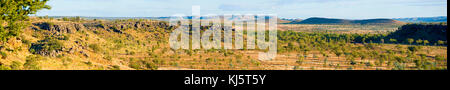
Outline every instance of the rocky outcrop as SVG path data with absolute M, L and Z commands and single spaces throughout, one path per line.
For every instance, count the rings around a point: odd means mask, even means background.
M 73 33 L 78 31 L 85 30 L 85 26 L 83 24 L 70 22 L 61 22 L 57 23 L 53 22 L 37 22 L 39 23 L 34 23 L 32 24 L 38 27 L 43 30 L 47 30 L 55 33 Z M 36 29 L 38 28 L 34 28 L 32 29 Z
M 29 49 L 31 53 L 35 54 L 39 54 L 43 56 L 49 56 L 54 57 L 62 53 L 63 51 L 64 45 L 62 44 L 63 43 L 57 40 L 53 39 L 46 38 L 48 39 L 41 40 L 36 43 L 33 43 L 30 48 L 31 49 Z
M 36 27 L 31 27 L 32 29 L 37 30 L 46 30 L 50 31 L 54 33 L 72 33 L 83 30 L 105 30 L 113 32 L 122 33 L 123 33 L 123 30 L 129 29 L 140 30 L 144 30 L 152 32 L 155 31 L 160 31 L 169 32 L 170 29 L 171 31 L 173 27 L 169 25 L 169 24 L 165 22 L 155 21 L 138 21 L 118 22 L 114 22 L 110 21 L 112 22 L 89 22 L 85 23 L 69 22 L 37 22 L 32 24 Z
M 83 24 L 89 29 L 99 29 L 97 28 L 105 29 L 105 30 L 119 33 L 123 33 L 123 30 L 129 29 L 140 30 L 144 30 L 152 32 L 154 31 L 163 30 L 165 31 L 173 29 L 172 28 L 172 27 L 168 25 L 168 23 L 156 21 L 137 21 L 133 22 L 132 21 L 128 22 L 115 22 L 97 23 L 99 22 L 93 23 L 89 23 Z
M 83 50 L 87 49 L 84 45 L 80 43 L 85 41 L 75 41 L 75 45 L 67 44 L 70 46 L 65 46 L 61 40 L 59 36 L 64 36 L 64 34 L 70 34 L 85 30 L 90 31 L 94 31 L 103 30 L 123 34 L 121 33 L 127 34 L 123 31 L 128 29 L 137 30 L 142 30 L 152 32 L 156 31 L 159 32 L 169 32 L 174 27 L 169 26 L 169 24 L 165 22 L 155 21 L 126 21 L 116 22 L 112 21 L 100 22 L 75 22 L 58 21 L 54 22 L 34 22 L 30 28 L 33 30 L 44 30 L 52 32 L 49 33 L 51 37 L 31 44 L 29 51 L 34 54 L 39 54 L 43 56 L 49 56 L 54 57 L 61 54 L 62 52 L 66 52 L 71 54 L 78 53 L 82 54 L 86 57 L 89 57 L 89 54 Z

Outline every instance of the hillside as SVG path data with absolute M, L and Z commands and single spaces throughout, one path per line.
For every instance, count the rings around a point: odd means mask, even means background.
M 345 25 L 346 24 L 359 24 L 363 25 L 378 24 L 404 24 L 404 22 L 396 21 L 398 20 L 386 19 L 374 19 L 356 20 L 338 19 L 328 18 L 324 18 L 312 17 L 314 18 L 309 18 L 299 22 L 292 22 L 292 24 L 341 24 Z
M 291 23 L 293 21 L 282 19 L 277 19 L 278 23 L 282 24 L 287 23 Z
M 415 40 L 419 40 L 419 44 L 421 43 L 420 40 L 426 40 L 431 44 L 444 44 L 444 41 L 447 41 L 447 23 L 438 23 L 440 24 L 434 23 L 424 23 L 422 24 L 408 24 L 401 27 L 396 31 L 388 35 L 388 38 L 393 38 L 397 40 L 399 42 L 408 43 L 408 39 Z
M 283 24 L 288 24 L 296 22 L 298 22 L 302 21 L 302 19 L 292 18 L 280 18 L 278 21 L 278 23 Z
M 23 30 L 23 34 L 19 37 L 9 39 L 5 45 L 0 46 L 0 50 L 2 54 L 2 60 L 0 60 L 0 64 L 1 68 L 6 69 L 5 66 L 9 66 L 9 69 L 42 70 L 94 70 L 143 69 L 153 70 L 158 68 L 154 60 L 149 60 L 143 57 L 149 55 L 150 51 L 160 53 L 161 51 L 153 49 L 161 48 L 165 48 L 168 46 L 159 46 L 158 43 L 165 40 L 171 28 L 166 22 L 146 20 L 127 20 L 105 21 L 101 20 L 93 21 L 70 19 L 70 21 L 47 19 L 32 18 L 29 26 Z

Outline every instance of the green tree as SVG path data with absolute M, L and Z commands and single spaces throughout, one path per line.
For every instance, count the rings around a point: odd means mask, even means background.
M 0 3 L 0 38 L 2 43 L 6 41 L 7 39 L 20 35 L 21 31 L 21 30 L 24 26 L 24 23 L 20 21 L 28 19 L 28 15 L 33 14 L 34 14 L 39 10 L 44 9 L 48 9 L 52 8 L 45 3 L 49 0 L 1 0 Z M 2 25 L 6 22 L 6 26 Z
M 339 58 L 339 57 L 344 53 L 340 51 L 336 51 L 334 52 L 337 57 L 338 55 L 338 60 Z
M 407 40 L 410 45 L 414 42 L 414 39 L 410 38 L 407 39 Z
M 76 16 L 74 21 L 76 22 L 80 22 L 81 21 L 81 17 L 80 16 Z
M 420 44 L 423 43 L 423 40 L 419 39 L 417 41 L 416 39 L 416 44 Z
M 396 39 L 390 39 L 389 42 L 394 43 L 398 42 L 397 41 Z
M 424 40 L 423 43 L 425 45 L 426 45 L 430 42 L 428 40 Z
M 69 18 L 65 17 L 63 17 L 62 20 L 65 21 L 70 21 Z
M 440 45 L 444 45 L 446 43 L 444 41 L 440 40 L 439 39 L 437 43 Z

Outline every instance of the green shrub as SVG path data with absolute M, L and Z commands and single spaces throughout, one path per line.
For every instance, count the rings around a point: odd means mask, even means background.
M 134 60 L 130 60 L 129 65 L 129 67 L 139 70 L 155 70 L 159 67 L 156 65 L 152 62 L 141 60 L 136 60 L 132 59 Z
M 69 40 L 70 37 L 67 35 L 63 35 L 63 38 L 60 40 Z
M 111 69 L 112 70 L 120 70 L 120 66 L 116 65 L 113 65 Z
M 109 61 L 113 60 L 112 59 L 112 57 L 108 55 L 104 57 L 103 58 Z
M 11 65 L 10 64 L 11 69 L 16 70 L 20 70 L 23 65 L 22 63 L 17 61 L 13 61 Z
M 44 60 L 45 58 L 39 55 L 31 55 L 26 57 L 26 61 L 23 66 L 24 66 L 25 69 L 30 70 L 40 70 L 41 68 L 39 65 L 39 61 Z
M 31 45 L 31 41 L 30 40 L 22 39 L 22 43 L 26 45 Z
M 129 55 L 134 55 L 136 53 L 133 51 L 125 50 L 126 54 Z
M 94 52 L 100 52 L 101 50 L 100 46 L 97 44 L 91 44 L 87 47 L 91 48 Z
M 439 40 L 438 39 L 437 44 L 442 45 L 446 44 L 446 41 Z
M 409 46 L 408 49 L 409 51 L 414 52 L 418 51 L 422 48 L 419 46 Z
M 158 59 L 160 58 L 156 58 L 152 60 L 153 63 L 158 64 L 160 65 L 165 64 L 164 60 Z
M 92 32 L 95 34 L 100 34 L 100 32 L 96 30 Z
M 64 21 L 68 21 L 70 20 L 66 17 L 63 17 L 62 20 Z
M 158 66 L 153 63 L 148 63 L 148 61 L 145 65 L 146 68 L 152 70 L 157 70 L 158 68 Z
M 416 66 L 416 68 L 418 68 L 420 70 L 426 70 L 435 69 L 436 68 L 434 64 L 433 66 L 433 63 L 429 61 L 423 60 L 417 59 L 419 60 L 414 60 L 414 62 Z
M 298 60 L 296 62 L 297 64 L 302 65 L 304 60 L 304 56 L 300 55 L 299 57 L 298 55 Z
M 91 61 L 84 62 L 86 65 L 91 66 L 93 65 Z
M 436 60 L 441 61 L 447 60 L 447 58 L 442 55 L 436 55 L 435 58 Z
M 70 58 L 64 58 L 66 59 L 62 59 L 63 65 L 66 66 L 67 66 L 71 63 L 72 63 L 73 60 Z
M 350 62 L 351 65 L 356 65 L 358 63 L 353 59 L 351 59 Z
M 394 68 L 391 70 L 405 70 L 405 66 L 400 63 L 396 62 L 394 62 Z
M 205 60 L 206 63 L 209 63 L 214 60 L 212 58 L 208 58 L 206 59 Z
M 5 52 L 1 51 L 0 50 L 0 54 L 2 59 L 6 59 L 7 55 Z
M 97 25 L 97 27 L 102 28 L 106 28 L 106 26 L 102 23 L 101 23 Z
M 7 66 L 4 65 L 0 65 L 0 70 L 11 70 L 11 68 Z

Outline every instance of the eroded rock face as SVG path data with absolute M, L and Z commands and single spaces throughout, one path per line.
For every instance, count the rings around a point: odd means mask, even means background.
M 139 30 L 154 31 L 160 29 L 169 30 L 172 28 L 168 24 L 163 22 L 147 21 L 139 21 L 135 22 L 110 22 L 97 25 L 97 27 L 102 28 L 108 31 L 112 31 L 114 32 L 121 33 L 124 31 L 122 30 L 130 29 Z M 91 24 L 90 24 L 90 26 L 96 26 Z M 93 27 L 89 27 L 87 28 L 91 28 Z
M 54 41 L 48 41 L 42 40 L 37 43 L 33 43 L 30 48 L 30 52 L 32 52 L 34 54 L 39 54 L 43 56 L 49 56 L 54 57 L 62 53 L 63 49 L 63 45 L 59 42 L 52 40 Z
M 129 29 L 140 30 L 144 30 L 152 32 L 157 30 L 161 31 L 168 32 L 174 28 L 167 23 L 166 22 L 152 21 L 131 21 L 127 22 L 103 22 L 105 23 L 99 22 L 78 23 L 76 22 L 37 22 L 32 24 L 36 27 L 31 27 L 32 29 L 37 30 L 46 30 L 50 31 L 54 33 L 74 33 L 78 31 L 85 30 L 106 30 L 111 32 L 122 33 L 123 33 L 123 30 Z
M 75 33 L 73 32 L 84 30 L 85 28 L 83 24 L 70 22 L 62 22 L 58 23 L 50 22 L 37 22 L 39 23 L 34 23 L 32 24 L 40 28 L 41 29 L 50 31 L 56 33 Z

